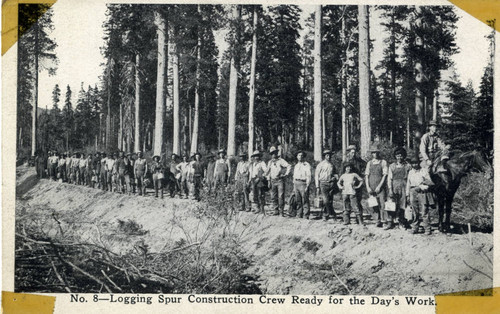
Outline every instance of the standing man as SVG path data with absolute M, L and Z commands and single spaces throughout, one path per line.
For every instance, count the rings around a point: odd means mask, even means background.
M 101 188 L 103 191 L 107 191 L 108 190 L 107 177 L 107 166 L 106 168 L 107 159 L 108 159 L 105 152 L 102 152 L 101 155 L 101 167 L 100 180 Z
M 225 150 L 221 149 L 218 153 L 219 159 L 215 162 L 214 171 L 214 185 L 216 190 L 221 186 L 225 187 L 227 184 L 231 175 L 231 168 L 230 161 L 226 158 L 226 154 Z
M 405 222 L 404 213 L 406 206 L 406 188 L 408 173 L 412 167 L 406 161 L 407 154 L 405 148 L 396 148 L 394 152 L 395 162 L 389 165 L 387 181 L 388 193 L 388 197 L 394 201 L 396 205 L 396 213 L 388 212 L 390 220 L 389 228 L 392 228 L 392 220 L 397 217 L 400 228 L 408 226 Z
M 79 172 L 80 154 L 78 153 L 73 153 L 73 155 L 71 164 L 72 174 L 71 172 L 72 183 L 77 184 L 78 184 L 79 178 Z
M 386 190 L 385 188 L 386 184 L 386 180 L 388 173 L 388 169 L 387 162 L 380 157 L 380 150 L 377 145 L 373 145 L 370 149 L 372 159 L 367 164 L 365 171 L 365 181 L 368 194 L 376 198 L 378 206 L 374 206 L 374 212 L 376 213 L 377 221 L 376 227 L 383 227 L 385 224 L 385 229 L 389 229 L 388 222 L 388 215 L 385 210 Z
M 60 157 L 57 167 L 58 175 L 58 177 L 62 183 L 66 181 L 66 155 L 64 152 Z
M 429 214 L 430 208 L 434 203 L 433 195 L 429 191 L 429 187 L 433 185 L 428 171 L 420 166 L 420 161 L 416 158 L 411 161 L 412 168 L 408 174 L 408 179 L 406 187 L 406 194 L 413 208 L 415 215 L 411 231 L 413 234 L 417 233 L 422 220 L 424 230 L 429 236 L 432 232 L 430 222 L 430 216 Z
M 181 182 L 180 184 L 181 175 L 180 171 L 177 168 L 178 163 L 177 162 L 179 156 L 177 154 L 173 153 L 171 156 L 170 166 L 169 167 L 172 177 L 169 181 L 170 186 L 169 187 L 170 192 L 170 196 L 173 197 L 181 192 Z
M 55 151 L 53 151 L 51 156 L 50 156 L 48 160 L 49 164 L 49 168 L 50 178 L 55 181 L 57 180 L 57 173 L 58 173 L 57 169 L 59 160 L 58 153 Z
M 134 169 L 135 159 L 134 153 L 128 153 L 127 156 L 128 161 L 127 168 L 127 172 L 129 176 L 129 183 L 130 181 L 129 187 L 131 188 L 131 192 L 135 194 L 136 192 L 136 188 L 135 173 Z
M 253 209 L 251 210 L 255 213 L 261 213 L 265 214 L 265 194 L 264 190 L 268 184 L 265 175 L 268 171 L 265 162 L 261 161 L 261 154 L 257 149 L 252 153 L 251 158 L 253 159 L 251 164 L 249 168 L 249 186 L 252 191 L 252 201 L 251 199 Z
M 267 171 L 268 171 L 267 175 L 269 182 L 269 186 L 271 190 L 271 197 L 273 201 L 273 207 L 274 209 L 271 215 L 275 216 L 281 214 L 284 218 L 285 214 L 284 212 L 285 200 L 285 178 L 290 174 L 291 170 L 291 165 L 287 162 L 283 158 L 279 157 L 279 151 L 273 145 L 270 149 L 270 153 L 273 158 L 268 162 Z
M 106 165 L 107 178 L 108 184 L 108 190 L 111 192 L 113 192 L 114 179 L 115 159 L 117 158 L 117 154 L 115 153 L 111 154 L 110 152 L 110 156 L 107 160 Z
M 207 166 L 205 170 L 205 183 L 207 187 L 209 196 L 212 192 L 212 191 L 214 183 L 214 179 L 215 163 L 214 156 L 211 154 L 207 156 L 208 161 Z
M 99 152 L 97 152 L 94 154 L 93 165 L 94 172 L 93 176 L 95 177 L 94 188 L 100 188 L 101 182 L 100 183 L 101 175 L 101 157 Z
M 337 171 L 335 167 L 331 161 L 332 153 L 330 150 L 323 150 L 323 159 L 317 166 L 315 171 L 315 175 L 316 195 L 322 194 L 323 202 L 322 216 L 324 221 L 327 221 L 331 216 L 335 221 L 336 214 L 333 208 L 333 198 L 334 186 L 338 178 Z
M 436 120 L 432 120 L 428 123 L 429 131 L 423 135 L 420 142 L 419 151 L 419 156 L 421 160 L 421 167 L 427 169 L 429 173 L 433 172 L 433 166 L 438 165 L 436 172 L 446 172 L 445 163 L 449 157 L 448 153 L 449 147 L 442 140 L 437 132 L 439 125 Z M 435 160 L 438 156 L 442 156 L 439 160 Z
M 311 182 L 312 174 L 311 168 L 310 164 L 303 159 L 306 157 L 306 153 L 300 150 L 297 154 L 297 163 L 294 167 L 293 178 L 294 190 L 298 211 L 298 217 L 301 218 L 304 216 L 308 218 L 310 214 L 309 197 L 309 187 Z
M 184 198 L 188 198 L 189 192 L 187 179 L 188 173 L 189 167 L 188 169 L 189 164 L 187 159 L 188 159 L 187 155 L 185 154 L 182 156 L 183 160 L 176 167 L 177 170 L 180 174 L 180 181 L 181 181 L 180 185 L 181 193 L 184 197 Z
M 347 149 L 347 154 L 345 160 L 342 161 L 340 171 L 344 169 L 347 164 L 351 164 L 351 172 L 357 174 L 363 178 L 365 173 L 366 163 L 363 159 L 359 157 L 359 153 L 357 149 L 356 145 L 349 145 Z M 363 195 L 363 189 L 355 189 L 357 206 L 358 210 L 362 213 L 360 214 L 363 215 L 363 208 L 361 202 Z M 340 177 L 343 173 L 339 173 Z
M 247 159 L 248 153 L 244 152 L 239 155 L 240 159 L 237 165 L 235 176 L 237 198 L 238 202 L 241 206 L 240 211 L 250 211 L 251 207 L 249 199 L 249 175 L 250 163 Z
M 94 187 L 93 186 L 92 178 L 94 169 L 93 166 L 93 157 L 92 153 L 89 153 L 87 157 L 86 164 L 85 175 L 86 185 L 90 187 Z
M 86 177 L 86 171 L 87 165 L 88 163 L 84 153 L 81 153 L 79 161 L 78 184 L 81 185 L 85 185 Z
M 198 152 L 193 155 L 194 160 L 190 163 L 189 178 L 191 189 L 191 196 L 196 200 L 200 201 L 200 191 L 203 179 L 204 169 L 203 165 L 201 161 L 202 155 Z
M 153 161 L 151 165 L 151 170 L 153 179 L 153 183 L 155 192 L 155 196 L 157 199 L 158 195 L 158 190 L 162 191 L 161 192 L 161 198 L 163 198 L 163 189 L 162 185 L 163 175 L 163 166 L 161 162 L 160 161 L 160 156 L 156 155 L 154 156 L 153 157 Z
M 147 161 L 144 157 L 143 159 L 143 155 L 142 151 L 141 151 L 137 153 L 138 157 L 134 164 L 134 174 L 138 189 L 138 194 L 141 195 L 145 196 L 146 194 L 146 189 L 145 180 L 148 169 Z

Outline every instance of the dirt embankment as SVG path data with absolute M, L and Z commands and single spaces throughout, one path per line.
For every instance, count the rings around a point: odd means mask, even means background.
M 183 239 L 188 243 L 201 242 L 212 234 L 231 234 L 238 242 L 251 265 L 244 273 L 254 277 L 262 293 L 275 294 L 432 294 L 487 288 L 491 287 L 493 281 L 485 275 L 492 276 L 492 260 L 493 234 L 471 233 L 472 246 L 467 235 L 447 235 L 435 233 L 431 236 L 415 235 L 399 229 L 384 231 L 370 224 L 365 227 L 356 225 L 344 226 L 339 223 L 265 216 L 243 212 L 237 213 L 215 225 L 199 214 L 205 205 L 188 200 L 131 196 L 105 192 L 95 189 L 36 179 L 32 170 L 18 169 L 16 214 L 19 223 L 36 223 L 33 219 L 29 221 L 25 217 L 36 217 L 47 233 L 56 236 L 60 231 L 71 232 L 71 237 L 82 241 L 105 244 L 110 250 L 117 253 L 129 251 L 139 244 L 147 246 L 151 252 L 159 252 L 173 242 Z M 119 220 L 136 222 L 148 233 L 129 236 L 119 232 Z

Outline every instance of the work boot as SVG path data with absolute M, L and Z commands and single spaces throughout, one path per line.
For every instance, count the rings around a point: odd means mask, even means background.
M 344 213 L 343 216 L 343 224 L 345 225 L 349 225 L 350 223 L 350 215 L 348 213 Z
M 393 227 L 393 223 L 394 222 L 390 221 L 386 223 L 383 229 L 386 230 L 392 229 Z
M 381 221 L 378 221 L 376 225 L 376 227 L 381 228 L 383 227 L 383 225 Z
M 363 220 L 363 216 L 359 214 L 357 215 L 356 216 L 358 224 L 362 225 L 364 226 L 365 224 Z

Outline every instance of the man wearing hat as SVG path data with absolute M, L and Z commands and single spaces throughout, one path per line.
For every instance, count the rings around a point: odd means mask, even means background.
M 101 152 L 100 157 L 101 155 L 101 159 L 100 161 L 101 165 L 100 178 L 100 186 L 103 191 L 105 191 L 108 189 L 107 180 L 107 169 L 106 165 L 107 161 L 107 156 L 105 152 Z
M 112 154 L 110 153 L 106 163 L 107 181 L 108 189 L 111 193 L 113 191 L 114 179 L 114 172 L 116 159 L 118 156 L 117 152 Z
M 88 164 L 88 162 L 86 158 L 84 153 L 81 153 L 78 166 L 79 167 L 78 178 L 78 184 L 81 185 L 85 185 L 86 183 L 86 171 Z
M 305 161 L 306 153 L 303 151 L 298 151 L 296 157 L 297 155 L 297 162 L 294 167 L 293 172 L 293 176 L 294 192 L 297 206 L 298 210 L 298 217 L 302 218 L 304 216 L 309 217 L 310 212 L 309 201 L 309 187 L 311 182 L 312 174 L 311 167 L 309 163 Z
M 326 222 L 331 216 L 334 220 L 337 217 L 333 208 L 333 196 L 334 186 L 338 178 L 337 170 L 331 161 L 332 153 L 330 150 L 324 150 L 322 154 L 323 155 L 323 159 L 317 166 L 315 170 L 315 175 L 316 195 L 321 194 L 323 201 L 322 217 Z M 305 218 L 309 219 L 309 216 L 305 216 Z
M 389 165 L 387 181 L 387 184 L 389 196 L 396 204 L 396 212 L 388 212 L 390 221 L 387 228 L 392 228 L 393 224 L 393 219 L 397 217 L 400 228 L 406 225 L 404 216 L 404 212 L 406 207 L 406 188 L 408 173 L 412 166 L 406 162 L 406 158 L 407 154 L 404 148 L 399 147 L 395 149 L 393 154 L 396 161 Z
M 388 167 L 387 162 L 380 157 L 380 150 L 377 144 L 373 144 L 370 148 L 372 159 L 367 163 L 365 171 L 365 182 L 368 194 L 376 198 L 378 206 L 373 207 L 377 217 L 377 227 L 382 227 L 388 223 L 388 216 L 385 210 L 386 192 L 385 185 L 386 187 L 386 179 L 388 172 Z
M 272 146 L 270 149 L 270 153 L 273 158 L 268 162 L 267 171 L 267 175 L 271 190 L 271 196 L 273 203 L 274 209 L 272 215 L 280 215 L 285 216 L 284 210 L 285 202 L 285 178 L 290 174 L 291 170 L 291 165 L 285 160 L 279 156 L 279 151 L 276 147 Z
M 210 195 L 212 191 L 214 182 L 214 178 L 215 164 L 214 156 L 210 153 L 207 157 L 208 161 L 205 171 L 205 177 L 204 175 L 206 185 L 208 190 L 208 194 Z
M 248 153 L 242 152 L 239 156 L 240 160 L 237 165 L 235 173 L 236 191 L 235 191 L 238 202 L 241 206 L 240 211 L 250 211 L 251 207 L 249 199 L 249 188 L 248 190 L 249 174 L 250 164 L 247 160 Z
M 181 190 L 181 175 L 179 170 L 177 169 L 179 156 L 175 153 L 172 153 L 170 162 L 169 167 L 170 172 L 173 177 L 170 182 L 171 186 L 169 188 L 170 192 L 170 196 L 173 197 L 177 194 L 179 194 Z
M 203 165 L 201 161 L 202 155 L 198 151 L 192 155 L 192 160 L 189 164 L 188 169 L 188 182 L 190 186 L 191 196 L 194 199 L 200 201 L 200 191 L 203 179 L 204 169 Z
M 356 145 L 349 145 L 347 149 L 346 156 L 345 160 L 342 161 L 340 171 L 344 169 L 347 164 L 351 164 L 351 172 L 355 173 L 364 178 L 364 174 L 366 166 L 366 162 L 359 156 L 359 152 Z M 362 216 L 363 208 L 361 202 L 363 195 L 362 189 L 355 189 L 357 206 Z M 344 173 L 339 173 L 339 178 L 342 174 Z
M 138 194 L 141 195 L 145 196 L 146 194 L 146 189 L 145 180 L 148 169 L 148 165 L 146 160 L 143 156 L 142 150 L 137 153 L 138 157 L 134 164 L 134 170 L 133 170 L 138 189 Z
M 216 189 L 221 186 L 226 186 L 231 175 L 231 165 L 229 159 L 226 158 L 226 154 L 225 150 L 221 149 L 218 153 L 219 159 L 215 162 L 214 173 L 214 184 Z
M 255 213 L 261 213 L 265 214 L 265 190 L 268 184 L 265 175 L 268 171 L 265 163 L 261 159 L 261 154 L 257 149 L 251 154 L 252 161 L 249 167 L 249 186 L 252 192 L 252 197 L 251 201 L 252 205 L 252 211 Z
M 100 153 L 98 152 L 96 152 L 92 161 L 94 173 L 93 174 L 95 180 L 93 180 L 93 187 L 96 188 L 100 188 L 101 160 Z
M 406 195 L 409 199 L 409 201 L 414 211 L 414 219 L 411 231 L 413 233 L 417 233 L 421 222 L 426 233 L 431 234 L 432 232 L 430 222 L 430 217 L 429 212 L 430 208 L 434 203 L 433 195 L 429 191 L 429 187 L 433 185 L 428 171 L 420 166 L 420 161 L 415 157 L 411 162 L 412 168 L 409 172 L 406 188 Z
M 437 164 L 441 166 L 435 171 L 440 172 L 445 172 L 447 171 L 444 166 L 440 161 L 444 161 L 449 159 L 448 152 L 449 148 L 441 139 L 437 131 L 439 125 L 436 120 L 432 120 L 428 123 L 429 131 L 423 135 L 420 141 L 419 152 L 419 156 L 421 160 L 421 166 L 431 172 L 432 168 L 431 166 Z M 436 161 L 436 159 L 441 153 L 441 159 Z
M 94 187 L 93 186 L 92 178 L 94 170 L 93 165 L 93 154 L 91 153 L 90 152 L 87 156 L 87 163 L 86 161 L 87 166 L 85 170 L 85 177 L 86 185 L 90 187 Z
M 71 164 L 71 183 L 76 184 L 78 184 L 79 174 L 79 158 L 80 154 L 75 152 L 72 157 Z
M 59 181 L 66 181 L 66 154 L 64 153 L 62 153 L 58 161 L 57 168 L 58 178 L 61 180 Z
M 48 166 L 50 180 L 51 179 L 55 181 L 56 179 L 57 181 L 57 168 L 59 160 L 58 154 L 57 151 L 53 151 L 48 159 L 49 168 Z
M 155 190 L 155 196 L 157 199 L 158 195 L 158 191 L 160 191 L 161 197 L 162 199 L 163 197 L 163 189 L 162 185 L 163 175 L 163 166 L 161 162 L 160 161 L 160 156 L 156 155 L 154 156 L 153 157 L 153 161 L 150 168 L 152 173 L 154 190 Z
M 188 168 L 189 164 L 188 160 L 188 156 L 186 154 L 182 156 L 183 161 L 179 163 L 176 168 L 179 171 L 180 175 L 180 179 L 181 193 L 183 194 L 184 198 L 188 198 L 189 193 L 188 186 L 187 178 L 188 174 Z

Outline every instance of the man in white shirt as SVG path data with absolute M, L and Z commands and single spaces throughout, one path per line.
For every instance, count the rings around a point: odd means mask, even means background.
M 294 190 L 298 212 L 298 217 L 301 218 L 304 216 L 308 218 L 310 213 L 309 198 L 309 188 L 311 181 L 312 173 L 310 164 L 303 159 L 306 157 L 306 153 L 300 150 L 297 154 L 297 163 L 294 167 L 293 178 Z
M 323 199 L 323 207 L 322 212 L 323 220 L 327 221 L 331 216 L 334 220 L 337 217 L 333 208 L 333 193 L 334 185 L 338 178 L 337 171 L 331 161 L 332 152 L 329 150 L 323 150 L 323 160 L 318 165 L 315 170 L 316 195 L 320 195 L 320 192 Z
M 181 195 L 182 193 L 184 198 L 188 198 L 189 193 L 188 184 L 188 180 L 187 182 L 189 167 L 188 156 L 186 155 L 182 155 L 183 161 L 178 164 L 177 163 L 176 169 L 180 172 L 181 176 Z
M 278 155 L 278 150 L 273 145 L 270 149 L 270 153 L 273 158 L 268 162 L 267 171 L 268 171 L 267 175 L 269 182 L 271 190 L 271 196 L 273 203 L 274 212 L 270 215 L 274 216 L 279 215 L 285 216 L 284 210 L 285 200 L 285 178 L 290 174 L 291 170 L 291 165 Z
M 231 165 L 229 159 L 226 158 L 226 154 L 225 150 L 222 149 L 218 151 L 219 159 L 216 160 L 214 170 L 214 181 L 215 189 L 216 189 L 221 186 L 226 186 L 228 182 L 231 175 Z
M 248 153 L 244 152 L 240 154 L 240 161 L 238 162 L 235 174 L 236 191 L 236 195 L 238 202 L 241 206 L 240 211 L 250 211 L 251 209 L 249 198 L 249 191 L 248 187 L 250 162 L 249 163 L 247 159 Z

